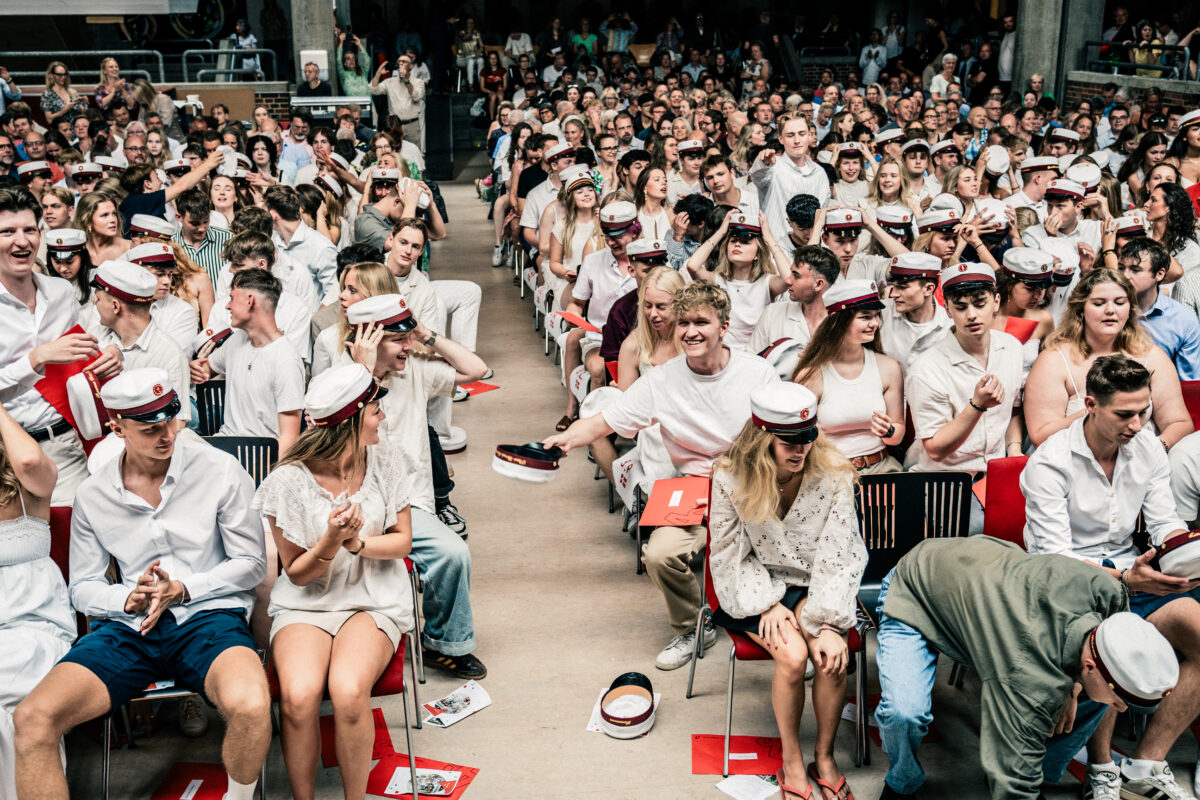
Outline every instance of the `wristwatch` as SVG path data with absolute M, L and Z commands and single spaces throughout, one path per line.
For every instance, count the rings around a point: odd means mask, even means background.
M 429 338 L 423 341 L 423 344 L 427 347 L 432 349 L 438 337 L 437 333 L 431 330 Z

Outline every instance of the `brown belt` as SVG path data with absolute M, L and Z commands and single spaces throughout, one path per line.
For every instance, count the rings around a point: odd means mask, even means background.
M 856 470 L 861 470 L 883 461 L 889 455 L 885 447 L 874 453 L 849 459 L 852 465 Z

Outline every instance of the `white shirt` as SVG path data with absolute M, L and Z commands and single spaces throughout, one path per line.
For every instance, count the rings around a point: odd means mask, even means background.
M 743 213 L 753 219 L 757 219 L 760 211 L 760 200 L 757 187 L 751 183 L 747 182 L 741 184 L 734 184 L 739 191 L 739 199 L 735 206 Z M 718 202 L 716 198 L 710 193 L 706 195 L 715 202 Z
M 171 579 L 182 581 L 192 600 L 168 609 L 180 626 L 197 613 L 217 609 L 233 609 L 249 614 L 255 588 L 266 574 L 262 521 L 252 507 L 254 483 L 235 458 L 202 442 L 180 436 L 176 441 L 170 465 L 160 488 L 161 502 L 157 509 L 124 487 L 121 471 L 125 456 L 114 458 L 82 483 L 76 494 L 70 536 L 70 596 L 73 608 L 83 614 L 121 621 L 136 631 L 146 616 L 125 614 L 125 602 L 148 565 L 157 559 Z M 122 581 L 111 586 L 106 575 L 111 557 L 117 562 Z
M 272 274 L 280 280 L 283 289 L 305 304 L 314 313 L 320 306 L 320 299 L 316 293 L 316 289 L 307 270 L 299 266 L 283 252 L 277 252 L 277 260 L 271 270 Z M 218 276 L 218 284 L 214 287 L 215 305 L 224 305 L 230 297 L 233 274 L 228 263 L 224 263 Z
M 423 174 L 425 170 L 425 164 L 423 156 L 417 144 L 405 139 L 400 143 L 400 154 L 403 158 L 416 164 L 418 168 Z
M 976 472 L 984 470 L 989 459 L 1005 456 L 1005 438 L 1015 400 L 1023 382 L 1023 360 L 1021 344 L 1016 338 L 1001 331 L 991 330 L 990 346 L 986 368 L 965 352 L 952 332 L 914 361 L 905 381 L 905 396 L 912 414 L 916 438 L 905 458 L 906 469 L 917 471 L 959 471 Z M 1000 404 L 984 412 L 960 447 L 941 461 L 934 461 L 926 451 L 923 441 L 933 436 L 967 407 L 978 381 L 988 372 L 998 377 L 1004 389 L 1004 399 Z
M 1097 220 L 1079 218 L 1075 227 L 1070 233 L 1060 231 L 1056 237 L 1049 237 L 1043 225 L 1039 224 L 1026 229 L 1021 237 L 1026 247 L 1045 249 L 1045 243 L 1047 239 L 1054 238 L 1074 243 L 1083 242 L 1091 246 L 1098 256 L 1101 249 L 1101 223 Z
M 404 297 L 413 316 L 423 325 L 440 334 L 445 334 L 444 325 L 446 314 L 440 305 L 434 288 L 427 275 L 414 265 L 405 278 L 396 278 L 397 292 Z
M 311 275 L 318 296 L 323 296 L 330 291 L 337 292 L 337 250 L 330 240 L 301 221 L 290 241 L 285 243 L 278 232 L 273 233 L 272 237 L 278 249 L 286 253 L 293 262 L 307 267 Z
M 1031 553 L 1056 554 L 1099 563 L 1108 558 L 1119 569 L 1131 568 L 1138 554 L 1132 540 L 1139 513 L 1143 514 L 1152 545 L 1159 545 L 1171 532 L 1187 528 L 1177 515 L 1167 454 L 1152 429 L 1144 428 L 1131 441 L 1119 447 L 1111 485 L 1083 435 L 1086 416 L 1050 436 L 1030 457 L 1019 481 L 1026 503 L 1025 547 Z
M 45 376 L 34 370 L 29 358 L 31 351 L 38 346 L 58 339 L 79 322 L 80 308 L 74 285 L 60 278 L 34 274 L 36 293 L 34 312 L 30 312 L 27 306 L 16 298 L 0 282 L 0 402 L 18 423 L 27 430 L 45 428 L 58 422 L 63 418 L 33 386 Z
M 190 392 L 190 377 L 187 355 L 168 337 L 163 334 L 152 318 L 144 331 L 134 343 L 127 347 L 122 344 L 119 336 L 109 328 L 101 326 L 98 331 L 92 331 L 97 336 L 101 349 L 114 344 L 121 350 L 124 360 L 123 369 L 154 367 L 166 370 L 172 386 L 181 400 L 181 408 L 178 418 L 182 420 L 190 420 L 190 404 L 187 400 Z
M 687 183 L 681 174 L 675 170 L 671 170 L 667 178 L 667 205 L 674 206 L 679 199 L 690 194 L 699 193 L 703 191 L 702 181 L 698 176 L 693 183 Z
M 1032 208 L 1038 216 L 1038 220 L 1044 220 L 1047 215 L 1048 205 L 1044 199 L 1039 201 L 1034 201 L 1026 195 L 1022 189 L 1004 199 L 1004 203 L 1009 206 L 1015 208 Z
M 172 294 L 168 294 L 151 304 L 151 317 L 160 331 L 168 336 L 185 354 L 189 354 L 192 342 L 201 325 L 196 309 L 186 301 Z
M 1000 81 L 1006 82 L 1012 80 L 1012 73 L 1015 55 L 1016 31 L 1005 32 L 1000 44 L 998 59 L 998 77 Z
M 799 303 L 786 298 L 785 294 L 785 301 L 772 302 L 763 312 L 749 341 L 747 348 L 751 353 L 760 353 L 780 338 L 789 338 L 800 342 L 805 348 L 811 339 L 811 333 L 803 309 Z
M 786 211 L 787 202 L 796 194 L 807 194 L 815 197 L 821 206 L 828 205 L 831 196 L 828 178 L 823 168 L 812 159 L 806 159 L 803 165 L 798 166 L 785 155 L 777 155 L 773 165 L 767 167 L 762 160 L 756 160 L 749 172 L 749 176 L 758 190 L 761 208 L 765 211 L 773 235 L 790 258 L 794 249 L 789 235 L 790 231 Z
M 716 458 L 725 453 L 750 416 L 750 394 L 755 387 L 780 380 L 772 367 L 766 360 L 742 351 L 730 351 L 727 366 L 716 375 L 700 375 L 692 371 L 683 355 L 674 358 L 640 378 L 602 413 L 605 421 L 617 434 L 631 438 L 643 429 L 658 422 L 667 453 L 680 475 L 708 475 Z
M 280 294 L 274 315 L 276 326 L 299 354 L 305 363 L 310 362 L 312 357 L 311 328 L 312 313 L 304 302 L 289 292 L 285 291 Z M 231 327 L 230 315 L 226 307 L 228 295 L 219 299 L 214 305 L 205 329 L 220 330 Z M 189 349 L 191 340 L 194 334 L 189 339 Z
M 536 230 L 540 228 L 542 214 L 545 208 L 556 200 L 561 186 L 560 182 L 556 185 L 556 179 L 551 177 L 530 190 L 525 199 L 525 205 L 520 220 L 520 227 Z
M 913 323 L 902 313 L 896 311 L 892 300 L 884 299 L 885 308 L 881 313 L 880 341 L 885 354 L 897 360 L 906 374 L 911 367 L 916 357 L 941 341 L 950 331 L 952 323 L 947 312 L 939 303 L 934 302 L 934 318 L 926 323 Z
M 1186 436 L 1174 445 L 1168 455 L 1171 469 L 1172 486 L 1178 515 L 1187 523 L 1200 518 L 1200 434 L 1194 433 Z
M 236 330 L 223 345 L 215 350 L 208 359 L 211 369 L 224 375 L 226 380 L 226 391 L 224 423 L 218 434 L 224 436 L 255 436 L 277 438 L 279 434 L 278 414 L 302 409 L 305 390 L 304 368 L 300 356 L 284 336 L 260 348 L 254 348 L 244 331 Z
M 392 374 L 386 383 L 389 392 L 380 402 L 386 417 L 380 426 L 380 438 L 400 448 L 416 465 L 409 501 L 414 506 L 431 514 L 435 513 L 434 496 L 428 429 L 429 424 L 427 408 L 430 399 L 437 397 L 449 397 L 454 393 L 456 370 L 443 360 L 410 355 L 402 372 Z
M 582 261 L 572 293 L 573 297 L 581 301 L 588 301 L 587 320 L 598 328 L 604 328 L 611 308 L 618 299 L 633 290 L 636 282 L 631 274 L 622 274 L 610 247 L 589 255 Z

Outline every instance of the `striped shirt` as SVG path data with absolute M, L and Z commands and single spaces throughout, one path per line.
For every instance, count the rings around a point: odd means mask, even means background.
M 222 253 L 224 246 L 233 235 L 231 231 L 210 226 L 206 233 L 205 238 L 199 247 L 193 247 L 182 236 L 181 231 L 173 236 L 173 241 L 181 245 L 188 257 L 195 263 L 206 271 L 214 286 L 217 285 L 221 269 L 225 262 Z

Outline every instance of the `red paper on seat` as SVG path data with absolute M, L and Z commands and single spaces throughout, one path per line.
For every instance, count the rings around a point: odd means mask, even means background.
M 172 766 L 167 775 L 152 795 L 150 800 L 179 800 L 184 797 L 190 800 L 222 800 L 228 787 L 228 780 L 226 770 L 222 764 L 179 762 Z
M 561 318 L 570 324 L 589 332 L 598 333 L 602 331 L 597 327 L 578 315 L 571 312 L 563 311 L 558 312 Z
M 1015 337 L 1023 344 L 1027 343 L 1031 337 L 1038 324 L 1037 320 L 1009 316 L 1006 320 L 1004 331 Z
M 729 774 L 774 775 L 782 768 L 781 742 L 779 738 L 733 735 L 730 742 Z M 722 775 L 724 737 L 719 735 L 693 734 L 692 739 L 692 773 L 702 775 Z
M 972 484 L 972 492 L 982 507 L 986 508 L 986 490 L 987 478 L 986 475 Z
M 403 798 L 411 798 L 411 794 L 387 794 L 386 789 L 396 769 L 408 770 L 409 761 L 408 756 L 402 753 L 392 753 L 383 757 L 372 770 L 368 778 L 367 793 L 384 797 Z M 438 761 L 417 756 L 415 766 L 419 769 L 453 771 L 461 772 L 461 776 L 453 792 L 448 796 L 449 800 L 458 800 L 479 773 L 480 769 Z M 419 795 L 424 798 L 430 795 Z
M 319 718 L 322 765 L 327 768 L 338 766 L 338 762 L 335 744 L 335 730 L 334 719 L 332 715 L 324 715 Z M 373 748 L 372 759 L 378 759 L 394 753 L 392 739 L 382 709 L 373 707 L 372 712 L 375 738 Z
M 686 477 L 682 478 L 659 480 L 654 483 L 644 511 L 639 521 L 640 525 L 653 527 L 670 525 L 684 527 L 701 523 L 706 515 L 710 483 L 710 479 L 703 477 Z
M 499 386 L 479 381 L 459 385 L 467 391 L 470 396 L 474 396 L 480 394 L 500 388 Z

